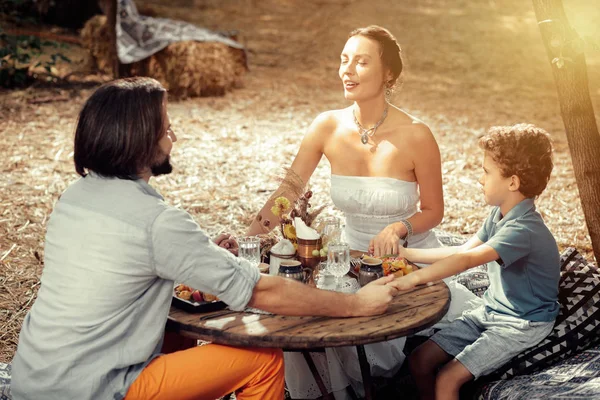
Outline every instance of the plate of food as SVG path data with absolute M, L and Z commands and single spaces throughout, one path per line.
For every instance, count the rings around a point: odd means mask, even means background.
M 412 272 L 417 268 L 414 264 L 410 263 L 407 259 L 394 254 L 390 254 L 379 257 L 375 257 L 382 260 L 382 266 L 384 271 L 384 275 L 394 274 L 399 277 L 408 274 Z
M 225 308 L 226 304 L 215 296 L 208 293 L 203 292 L 194 289 L 189 286 L 183 284 L 179 284 L 175 286 L 173 294 L 172 305 L 185 311 L 192 313 L 199 313 L 215 311 Z
M 397 276 L 404 276 L 414 271 L 419 268 L 405 258 L 400 257 L 396 254 L 389 254 L 377 257 L 368 255 L 364 254 L 366 255 L 361 256 L 361 259 L 366 257 L 378 259 L 382 260 L 382 267 L 385 275 L 393 274 Z M 353 263 L 354 269 L 353 273 L 358 274 L 360 267 L 360 263 Z

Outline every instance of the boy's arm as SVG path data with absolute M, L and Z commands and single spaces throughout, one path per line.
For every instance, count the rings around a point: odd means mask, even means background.
M 406 248 L 401 248 L 399 255 L 413 262 L 430 264 L 455 254 L 465 252 L 481 245 L 483 242 L 475 235 L 468 240 L 465 244 L 458 246 L 445 247 L 429 249 Z
M 400 290 L 407 290 L 419 285 L 438 280 L 451 276 L 455 274 L 491 261 L 497 260 L 499 256 L 496 250 L 486 244 L 482 244 L 464 252 L 456 253 L 448 257 L 434 263 L 428 267 L 424 268 L 402 277 L 398 278 L 388 284 L 393 286 Z

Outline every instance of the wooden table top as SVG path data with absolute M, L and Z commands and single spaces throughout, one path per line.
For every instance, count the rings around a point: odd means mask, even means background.
M 381 315 L 369 317 L 339 318 L 315 316 L 306 316 L 300 317 L 232 311 L 228 309 L 195 315 L 171 306 L 169 317 L 169 328 L 187 336 L 220 344 L 236 346 L 267 347 L 294 349 L 305 349 L 356 345 L 379 342 L 409 335 L 434 325 L 448 311 L 450 300 L 450 290 L 441 280 L 425 286 L 421 286 L 409 291 L 403 292 L 395 297 L 387 311 Z
M 203 314 L 191 314 L 179 309 L 172 307 L 169 316 L 169 327 L 186 336 L 225 345 L 259 347 L 272 347 L 292 349 L 303 349 L 357 345 L 384 341 L 412 334 L 435 324 L 448 310 L 450 298 L 449 289 L 441 280 L 433 284 L 402 293 L 395 297 L 387 311 L 381 315 L 369 317 L 340 318 L 307 316 L 299 317 L 231 311 L 227 309 Z

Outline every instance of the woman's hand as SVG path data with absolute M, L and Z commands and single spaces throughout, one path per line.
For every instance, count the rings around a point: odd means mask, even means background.
M 377 257 L 388 254 L 398 254 L 400 246 L 399 243 L 400 237 L 406 236 L 406 227 L 401 223 L 395 223 L 389 225 L 371 240 L 369 246 L 369 253 Z
M 233 254 L 237 256 L 238 254 L 238 247 L 239 247 L 237 242 L 233 236 L 229 234 L 222 234 L 217 237 L 214 241 L 218 246 L 223 248 L 229 251 Z

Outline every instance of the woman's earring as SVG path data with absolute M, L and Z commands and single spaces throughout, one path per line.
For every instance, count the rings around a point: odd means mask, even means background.
M 393 91 L 392 91 L 391 87 L 386 87 L 385 92 L 385 98 L 386 102 L 390 102 L 392 94 Z

